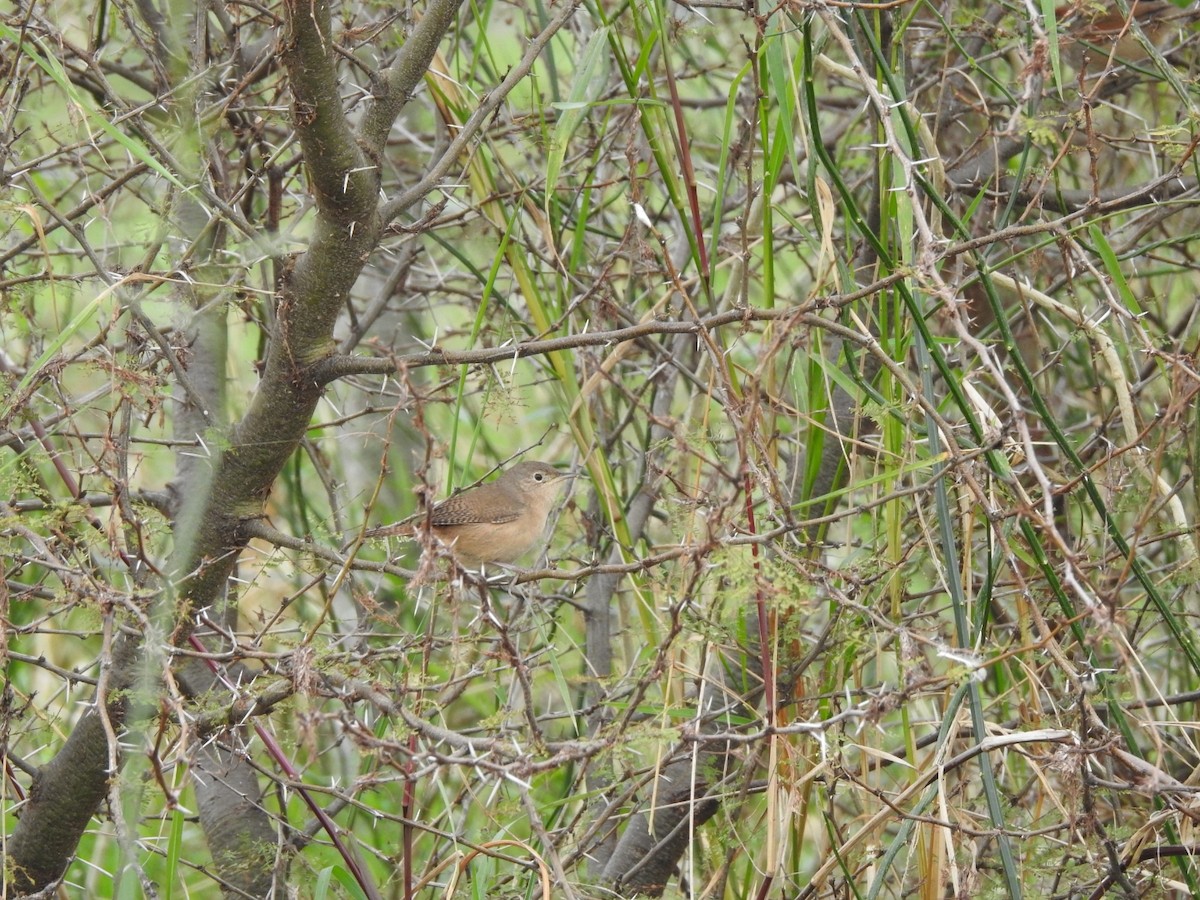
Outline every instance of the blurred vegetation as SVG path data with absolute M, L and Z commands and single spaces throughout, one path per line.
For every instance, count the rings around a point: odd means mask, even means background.
M 60 885 L 63 896 L 542 897 L 1183 897 L 1197 895 L 1198 541 L 1198 17 L 1195 3 L 666 3 L 175 3 L 22 2 L 0 14 L 0 632 L 6 890 L 11 896 Z M 366 536 L 524 456 L 578 470 L 540 553 L 511 570 L 462 573 L 444 547 Z M 54 802 L 74 806 L 81 836 L 55 824 Z

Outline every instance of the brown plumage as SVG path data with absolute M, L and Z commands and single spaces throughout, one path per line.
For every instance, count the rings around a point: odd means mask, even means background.
M 429 512 L 427 520 L 433 535 L 448 548 L 464 566 L 475 567 L 490 563 L 512 563 L 532 550 L 541 542 L 548 518 L 566 474 L 545 463 L 532 461 L 515 464 L 493 481 L 460 492 L 435 505 Z M 367 530 L 363 537 L 414 536 L 422 521 L 418 520 Z

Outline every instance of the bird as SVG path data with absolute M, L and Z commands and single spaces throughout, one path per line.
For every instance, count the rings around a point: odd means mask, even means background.
M 510 564 L 533 550 L 542 540 L 549 516 L 563 483 L 570 475 L 549 464 L 538 461 L 523 461 L 505 470 L 495 480 L 459 492 L 432 506 L 424 520 L 434 537 L 448 548 L 461 565 L 468 568 L 479 568 L 489 564 Z M 417 519 L 364 531 L 363 538 L 398 536 L 415 537 L 422 528 L 422 519 Z

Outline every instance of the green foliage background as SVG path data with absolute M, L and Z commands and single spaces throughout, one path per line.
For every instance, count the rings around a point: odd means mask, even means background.
M 616 824 L 651 800 L 655 766 L 700 728 L 695 694 L 718 657 L 743 701 L 722 728 L 736 733 L 715 819 L 695 828 L 668 897 L 1181 895 L 1193 892 L 1197 569 L 1197 34 L 1193 5 L 1169 4 L 1105 30 L 1092 9 L 974 3 L 739 6 L 584 2 L 419 204 L 394 220 L 370 255 L 334 333 L 345 374 L 330 386 L 271 494 L 230 584 L 237 632 L 218 661 L 249 666 L 248 696 L 285 683 L 289 698 L 257 714 L 355 848 L 382 896 L 537 896 L 608 896 L 592 854 L 601 812 Z M 142 4 L 26 4 L 0 18 L 4 143 L 0 189 L 0 551 L 3 555 L 5 834 L 12 832 L 35 769 L 58 753 L 97 683 L 115 628 L 140 629 L 147 645 L 174 654 L 171 492 L 183 460 L 217 460 L 259 386 L 287 269 L 321 229 L 279 47 L 286 6 L 219 5 L 200 17 L 200 54 L 157 73 Z M 217 896 L 189 777 L 192 722 L 230 707 L 229 696 L 186 697 L 155 669 L 138 695 L 153 711 L 121 735 L 124 765 L 65 877 L 72 896 Z M 361 535 L 524 454 L 580 468 L 535 574 L 489 589 L 445 580 L 446 564 Z M 560 10 L 543 4 L 465 4 L 378 161 L 385 203 L 417 183 Z M 288 876 L 301 896 L 360 896 L 344 857 L 326 843 L 294 783 L 249 731 L 229 731 L 258 769 L 265 807 L 283 834 L 303 833 Z M 406 44 L 412 9 L 347 2 L 332 6 L 341 103 L 352 124 L 363 118 L 374 70 Z M 201 434 L 179 432 L 180 380 L 212 350 L 187 336 L 196 309 L 209 311 L 224 350 L 214 362 L 225 400 Z M 588 634 L 589 584 L 615 570 L 613 672 L 600 678 Z M 637 790 L 606 812 L 596 773 Z M 643 491 L 655 496 L 654 516 L 634 533 L 627 517 Z M 763 662 L 779 672 L 772 711 L 757 698 Z M 169 26 L 184 33 L 196 10 L 176 3 Z M 155 566 L 155 580 L 134 578 L 128 557 Z M 254 44 L 262 55 L 239 69 L 234 50 Z

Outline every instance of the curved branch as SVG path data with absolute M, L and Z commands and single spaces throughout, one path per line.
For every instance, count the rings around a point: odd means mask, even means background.
M 361 134 L 371 153 L 378 155 L 382 153 L 394 122 L 423 79 L 443 37 L 453 21 L 463 0 L 434 0 L 427 7 L 390 67 L 378 77 L 373 98 L 361 126 Z
M 492 116 L 515 87 L 528 75 L 539 56 L 552 37 L 569 21 L 582 1 L 573 0 L 561 8 L 558 13 L 537 36 L 531 40 L 520 62 L 510 70 L 501 83 L 484 97 L 479 106 L 462 126 L 441 157 L 419 182 L 385 204 L 382 210 L 383 222 L 390 222 L 433 190 L 481 129 L 483 124 Z
M 390 359 L 346 356 L 330 357 L 313 366 L 309 374 L 323 384 L 352 375 L 389 375 L 400 369 L 446 365 L 487 364 L 518 359 L 587 346 L 602 346 L 626 342 L 644 337 L 671 334 L 698 334 L 708 329 L 739 322 L 770 321 L 795 317 L 795 322 L 804 324 L 825 323 L 825 319 L 791 308 L 759 309 L 743 308 L 713 315 L 693 321 L 655 320 L 624 328 L 601 332 L 588 332 L 549 339 L 524 342 L 500 347 L 466 351 L 436 350 L 419 354 L 411 354 Z
M 380 180 L 376 159 L 370 162 L 357 143 L 343 110 L 334 58 L 329 4 L 318 0 L 287 0 L 287 25 L 284 54 L 293 96 L 292 118 L 305 154 L 305 162 L 318 208 L 330 222 L 345 226 L 360 218 L 373 204 Z
M 1004 196 L 1015 194 L 1021 204 L 1038 203 L 1043 208 L 1063 215 L 1100 208 L 1107 212 L 1114 212 L 1133 208 L 1149 202 L 1157 204 L 1195 193 L 1200 185 L 1195 179 L 1182 179 L 1177 170 L 1132 189 L 1122 186 L 1099 191 L 1055 189 L 1043 190 L 1020 184 L 1012 177 L 1001 178 L 996 188 L 998 194 Z M 968 185 L 966 191 L 978 190 L 981 185 Z

